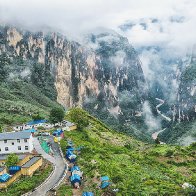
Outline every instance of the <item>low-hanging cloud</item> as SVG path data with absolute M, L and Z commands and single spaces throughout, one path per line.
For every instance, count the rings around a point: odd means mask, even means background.
M 102 27 L 113 29 L 127 36 L 134 46 L 155 45 L 161 45 L 165 44 L 169 48 L 178 48 L 181 52 L 185 52 L 188 46 L 189 48 L 196 39 L 196 30 L 194 27 L 196 23 L 196 2 L 192 0 L 147 0 L 137 0 L 139 1 L 131 0 L 80 0 L 75 1 L 71 0 L 14 0 L 0 0 L 0 22 L 19 24 L 32 29 L 37 29 L 45 27 L 59 30 L 69 35 L 76 36 L 82 33 L 90 31 L 95 28 Z M 126 22 L 124 21 L 128 21 L 134 24 L 131 30 L 124 32 L 120 31 L 118 27 Z
M 143 104 L 142 111 L 145 121 L 146 126 L 147 124 L 148 130 L 148 131 L 152 133 L 153 132 L 161 129 L 161 123 L 160 119 L 156 118 L 153 114 L 149 103 L 150 102 L 146 101 Z

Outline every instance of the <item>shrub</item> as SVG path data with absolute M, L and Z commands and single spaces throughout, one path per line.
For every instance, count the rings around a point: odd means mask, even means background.
M 52 123 L 56 123 L 61 122 L 64 118 L 64 110 L 61 108 L 53 108 L 50 112 L 50 117 L 49 118 Z
M 16 165 L 19 161 L 19 157 L 15 154 L 9 154 L 6 160 L 5 165 L 9 168 L 11 166 L 12 166 Z
M 68 114 L 68 116 L 72 122 L 76 123 L 78 129 L 81 130 L 89 125 L 89 119 L 86 117 L 87 113 L 83 110 L 80 108 L 74 108 L 70 110 Z
M 172 150 L 167 150 L 165 154 L 166 157 L 169 157 L 173 155 L 174 153 L 174 151 Z

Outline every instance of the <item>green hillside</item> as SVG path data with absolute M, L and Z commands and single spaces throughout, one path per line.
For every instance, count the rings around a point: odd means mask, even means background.
M 54 78 L 51 73 L 46 70 L 43 65 L 29 60 L 23 60 L 23 58 L 15 56 L 10 52 L 0 54 L 0 117 L 0 125 L 7 126 L 7 125 L 20 124 L 27 121 L 31 119 L 31 115 L 36 113 L 40 113 L 43 117 L 48 116 L 49 112 L 52 107 L 61 107 L 56 101 L 57 94 L 54 85 Z
M 167 127 L 167 128 L 162 134 L 161 132 L 159 136 L 162 141 L 166 141 L 168 143 L 173 144 L 186 145 L 192 142 L 193 142 L 196 137 L 196 121 L 190 121 L 186 122 L 174 123 Z
M 80 109 L 73 109 L 67 116 L 68 119 L 76 122 L 89 122 L 88 126 L 79 130 L 65 133 L 65 139 L 61 141 L 61 146 L 64 152 L 67 144 L 67 140 L 72 140 L 76 147 L 83 146 L 82 150 L 78 157 L 77 164 L 84 173 L 84 179 L 82 183 L 82 191 L 91 191 L 97 194 L 94 195 L 110 195 L 112 189 L 119 189 L 118 195 L 128 196 L 133 195 L 183 195 L 189 195 L 195 191 L 182 188 L 182 184 L 186 182 L 196 186 L 195 161 L 195 156 L 196 148 L 194 144 L 188 147 L 184 147 L 168 145 L 154 145 L 143 143 L 134 139 L 131 137 L 111 130 L 104 124 L 88 114 L 88 113 L 80 111 Z M 110 177 L 112 184 L 109 189 L 105 190 L 98 189 L 99 177 L 107 174 Z M 59 196 L 69 192 L 72 196 L 71 189 L 68 185 L 63 185 L 58 192 Z
M 33 84 L 22 81 L 17 81 L 13 82 L 1 83 L 0 88 L 0 101 L 1 105 L 0 110 L 0 124 L 3 125 L 10 125 L 18 123 L 22 123 L 27 121 L 31 119 L 31 115 L 39 112 L 40 113 L 44 116 L 48 116 L 49 112 L 52 107 L 59 107 L 61 106 L 47 97 L 34 85 Z

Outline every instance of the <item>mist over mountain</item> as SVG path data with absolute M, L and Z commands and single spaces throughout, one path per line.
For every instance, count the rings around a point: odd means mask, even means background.
M 144 73 L 152 97 L 160 99 L 164 101 L 164 103 L 160 108 L 163 114 L 171 119 L 171 123 L 162 121 L 161 125 L 162 128 L 166 128 L 166 132 L 160 133 L 164 136 L 160 138 L 166 141 L 172 141 L 175 137 L 175 141 L 183 144 L 195 141 L 195 125 L 188 121 L 195 121 L 196 116 L 195 111 L 195 79 L 196 75 L 194 70 L 196 65 L 193 60 L 195 51 L 194 47 L 195 39 L 190 39 L 188 43 L 189 35 L 181 37 L 175 33 L 171 34 L 172 31 L 178 28 L 182 28 L 188 21 L 187 16 L 180 14 L 164 18 L 143 18 L 131 21 L 128 21 L 118 27 L 126 35 L 132 37 L 143 32 L 146 38 L 150 35 L 154 34 L 153 40 L 136 41 L 136 49 L 141 60 Z M 181 137 L 183 135 L 187 137 L 184 141 Z M 178 130 L 180 126 L 183 126 L 183 130 Z M 173 128 L 177 126 L 176 130 L 173 130 Z M 186 127 L 189 123 L 190 127 Z M 171 137 L 172 134 L 176 136 Z M 167 39 L 168 35 L 170 39 Z M 185 121 L 185 124 L 181 123 Z M 176 36 L 172 39 L 170 38 Z
M 194 47 L 196 36 L 194 25 L 196 21 L 196 7 L 194 2 L 190 0 L 161 1 L 157 2 L 150 0 L 147 4 L 146 0 L 134 1 L 90 1 L 86 0 L 78 1 L 77 6 L 71 1 L 32 1 L 28 2 L 23 0 L 13 1 L 0 0 L 0 33 L 1 75 L 1 84 L 19 81 L 34 85 L 47 97 L 58 102 L 66 108 L 81 106 L 104 121 L 112 127 L 144 140 L 150 141 L 151 134 L 162 129 L 166 130 L 160 134 L 161 140 L 172 143 L 173 142 L 185 144 L 188 138 L 191 142 L 195 141 L 195 121 L 196 117 L 195 106 L 195 76 L 195 51 Z M 183 130 L 178 131 L 181 126 Z

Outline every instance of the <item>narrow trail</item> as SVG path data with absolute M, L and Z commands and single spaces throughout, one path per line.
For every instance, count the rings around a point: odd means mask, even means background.
M 164 100 L 157 98 L 155 99 L 160 102 L 156 107 L 157 113 L 161 116 L 163 116 L 161 117 L 170 122 L 172 119 L 168 117 L 161 113 L 162 112 L 158 109 L 166 102 Z M 154 140 L 156 140 L 158 136 L 161 132 L 165 131 L 166 128 L 165 128 L 161 130 L 160 130 L 156 132 L 155 132 L 151 135 Z
M 165 128 L 161 130 L 153 133 L 152 136 L 153 139 L 156 140 L 158 136 L 161 132 L 165 131 L 166 128 Z
M 166 120 L 170 122 L 172 119 L 168 117 L 161 113 L 162 112 L 158 109 L 166 102 L 164 100 L 157 98 L 155 99 L 161 103 L 157 105 L 156 108 L 158 114 L 160 115 Z

